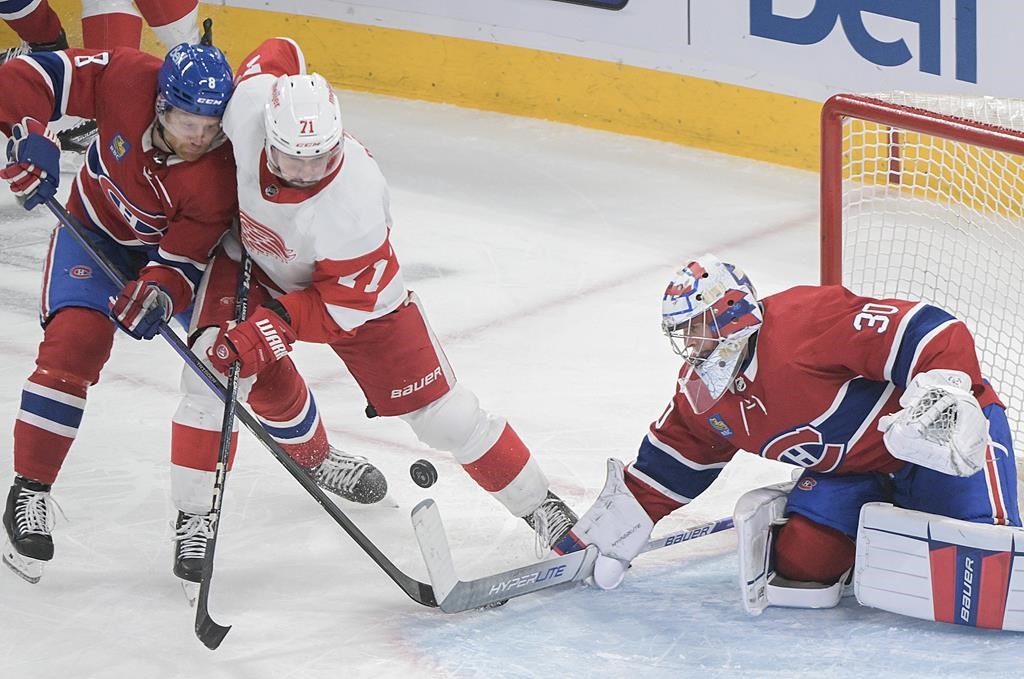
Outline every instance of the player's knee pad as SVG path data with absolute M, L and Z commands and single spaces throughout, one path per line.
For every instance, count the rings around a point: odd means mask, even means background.
M 446 395 L 430 404 L 411 413 L 400 416 L 410 425 L 420 441 L 434 449 L 448 451 L 463 465 L 476 460 L 497 441 L 506 425 L 504 418 L 491 416 L 479 407 L 478 399 L 472 391 L 457 384 Z
M 109 358 L 115 329 L 113 323 L 106 315 L 92 309 L 76 307 L 68 307 L 61 310 L 51 317 L 45 328 L 43 341 L 40 345 L 37 358 L 38 369 L 59 376 L 63 379 L 88 386 L 97 382 L 102 368 Z

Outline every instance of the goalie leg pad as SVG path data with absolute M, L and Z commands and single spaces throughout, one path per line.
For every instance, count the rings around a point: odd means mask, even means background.
M 857 554 L 854 581 L 856 597 L 861 604 L 916 618 L 984 628 L 1024 631 L 1024 529 L 981 524 L 898 508 L 882 503 L 870 503 L 863 506 L 857 538 Z
M 734 521 L 738 536 L 739 582 L 744 608 L 749 615 L 758 615 L 768 606 L 767 585 L 773 574 L 771 562 L 773 527 L 785 524 L 785 510 L 789 493 L 795 485 L 790 481 L 749 491 L 738 499 L 734 512 Z

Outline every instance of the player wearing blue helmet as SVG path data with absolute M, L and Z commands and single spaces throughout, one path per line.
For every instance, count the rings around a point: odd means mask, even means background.
M 220 122 L 233 88 L 233 74 L 223 53 L 217 47 L 182 43 L 170 50 L 159 71 L 156 105 L 157 122 L 154 131 L 161 143 L 184 160 L 195 160 L 208 150 L 221 135 Z
M 232 72 L 222 52 L 210 46 L 182 44 L 173 48 L 164 60 L 127 47 L 108 50 L 78 49 L 24 54 L 0 66 L 0 130 L 10 135 L 0 173 L 28 210 L 55 198 L 60 187 L 59 148 L 44 122 L 70 115 L 96 120 L 98 136 L 86 149 L 84 164 L 67 191 L 66 210 L 89 231 L 92 244 L 117 266 L 128 283 L 119 289 L 99 273 L 91 257 L 62 226 L 55 229 L 46 258 L 40 307 L 43 331 L 34 368 L 23 387 L 13 441 L 15 479 L 7 498 L 3 519 L 6 541 L 1 559 L 26 579 L 35 582 L 54 553 L 50 491 L 71 448 L 85 412 L 88 393 L 108 359 L 117 327 L 138 339 L 150 339 L 172 316 L 188 310 L 212 252 L 237 215 L 235 170 L 230 146 L 220 132 L 220 119 L 232 91 Z M 128 456 L 150 449 L 149 444 L 132 442 L 129 423 L 134 414 L 122 413 L 125 433 L 119 436 L 117 449 Z

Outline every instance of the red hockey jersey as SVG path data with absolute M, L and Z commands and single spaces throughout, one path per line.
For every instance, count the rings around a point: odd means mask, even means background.
M 983 408 L 999 401 L 992 387 L 983 381 L 972 337 L 965 325 L 947 312 L 932 305 L 903 300 L 862 298 L 839 286 L 813 287 L 803 285 L 763 299 L 764 324 L 752 341 L 752 353 L 733 385 L 709 411 L 695 415 L 679 389 L 664 414 L 652 424 L 635 462 L 626 471 L 642 505 L 657 519 L 692 500 L 709 486 L 739 449 L 822 473 L 894 472 L 905 464 L 889 455 L 877 426 L 879 417 L 900 410 L 899 398 L 914 375 L 937 368 L 961 370 L 972 378 L 974 394 Z
M 44 122 L 68 115 L 97 119 L 99 136 L 86 152 L 86 160 L 75 178 L 68 204 L 69 211 L 88 227 L 101 232 L 125 246 L 150 249 L 155 252 L 140 276 L 160 283 L 173 295 L 176 313 L 186 307 L 211 253 L 237 212 L 234 167 L 230 144 L 224 141 L 197 161 L 189 163 L 154 148 L 151 139 L 157 92 L 157 77 L 162 60 L 137 50 L 122 48 L 111 50 L 74 49 L 25 55 L 0 66 L 0 128 L 9 133 L 11 125 L 28 116 Z

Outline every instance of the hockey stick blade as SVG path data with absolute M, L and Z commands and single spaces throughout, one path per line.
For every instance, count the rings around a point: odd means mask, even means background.
M 592 545 L 583 550 L 470 581 L 460 581 L 457 576 L 446 533 L 436 503 L 429 499 L 418 504 L 412 511 L 412 522 L 441 610 L 446 613 L 455 613 L 479 608 L 566 583 L 582 581 L 591 576 L 598 553 L 597 548 Z M 652 551 L 733 528 L 733 518 L 728 517 L 650 540 L 641 553 Z
M 230 626 L 222 626 L 215 622 L 210 616 L 207 607 L 207 601 L 205 597 L 200 596 L 197 605 L 197 612 L 195 628 L 196 635 L 203 644 L 211 650 L 216 650 L 232 627 Z
M 597 548 L 589 547 L 585 550 L 470 581 L 458 580 L 445 531 L 436 503 L 430 498 L 419 503 L 412 511 L 413 527 L 427 566 L 439 607 L 444 613 L 456 613 L 484 607 L 554 586 L 580 580 L 591 572 L 597 555 Z

